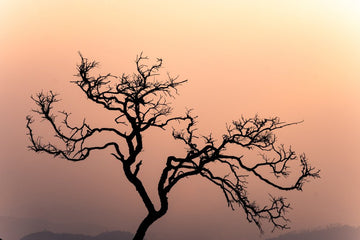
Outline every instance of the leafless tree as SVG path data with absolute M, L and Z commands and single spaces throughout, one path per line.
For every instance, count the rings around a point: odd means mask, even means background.
M 78 75 L 78 80 L 74 82 L 86 95 L 89 100 L 117 114 L 115 120 L 117 127 L 110 127 L 92 128 L 84 121 L 80 126 L 71 126 L 68 121 L 69 113 L 61 112 L 64 120 L 60 123 L 54 119 L 53 106 L 58 100 L 57 95 L 51 91 L 47 93 L 41 92 L 31 97 L 37 106 L 34 112 L 38 114 L 51 125 L 56 137 L 64 143 L 64 147 L 59 147 L 52 143 L 43 143 L 40 138 L 35 136 L 32 126 L 33 117 L 27 116 L 27 129 L 31 144 L 29 148 L 36 152 L 43 152 L 72 161 L 79 161 L 84 160 L 94 151 L 108 148 L 112 150 L 112 156 L 122 164 L 124 174 L 130 183 L 135 187 L 147 210 L 147 214 L 140 224 L 134 237 L 135 240 L 143 239 L 147 230 L 151 224 L 166 214 L 168 207 L 168 195 L 177 183 L 186 178 L 197 175 L 201 176 L 217 186 L 223 193 L 228 206 L 232 208 L 239 207 L 243 210 L 248 221 L 256 224 L 262 232 L 262 221 L 267 220 L 276 228 L 283 229 L 288 227 L 285 213 L 290 207 L 283 197 L 271 197 L 268 205 L 259 207 L 254 201 L 249 200 L 246 188 L 248 176 L 253 175 L 265 184 L 280 190 L 302 190 L 303 184 L 310 178 L 319 178 L 319 171 L 310 166 L 304 154 L 298 155 L 290 148 L 275 144 L 277 139 L 274 134 L 276 130 L 298 123 L 289 123 L 281 122 L 278 117 L 270 118 L 260 118 L 256 116 L 252 118 L 241 118 L 227 126 L 227 130 L 217 143 L 211 135 L 205 136 L 199 135 L 195 129 L 196 117 L 189 110 L 182 116 L 171 116 L 172 108 L 167 99 L 174 97 L 178 87 L 186 82 L 167 75 L 166 80 L 158 81 L 154 76 L 159 74 L 159 70 L 162 66 L 162 59 L 157 59 L 156 64 L 147 65 L 148 58 L 140 54 L 136 59 L 136 73 L 129 75 L 114 76 L 110 74 L 94 77 L 90 75 L 90 71 L 99 65 L 94 61 L 90 61 L 80 54 L 81 62 L 77 67 Z M 166 160 L 157 184 L 157 195 L 159 199 L 151 199 L 148 192 L 138 174 L 141 169 L 142 161 L 138 157 L 143 148 L 143 133 L 152 128 L 159 128 L 164 129 L 176 123 L 183 123 L 175 126 L 186 126 L 181 129 L 172 128 L 172 136 L 184 144 L 186 150 L 182 156 L 168 156 Z M 115 134 L 126 142 L 125 146 L 111 140 L 100 146 L 87 146 L 86 141 L 95 135 L 103 132 L 107 132 Z M 289 162 L 299 161 L 301 168 L 295 182 L 284 185 L 283 181 L 275 181 L 281 177 L 289 176 Z M 240 149 L 259 151 L 259 158 L 252 160 L 250 165 L 244 159 L 244 155 L 234 155 L 229 149 L 231 145 Z M 227 174 L 222 176 L 217 174 L 212 170 L 214 163 L 227 169 Z M 265 175 L 263 169 L 268 169 L 275 177 Z M 154 207 L 154 201 L 160 201 L 160 207 Z

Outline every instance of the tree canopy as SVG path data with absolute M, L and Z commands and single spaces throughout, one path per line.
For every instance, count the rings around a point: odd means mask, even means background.
M 91 70 L 97 67 L 99 63 L 87 59 L 80 54 L 81 63 L 77 65 L 77 80 L 72 82 L 79 87 L 89 100 L 102 106 L 107 110 L 117 114 L 115 121 L 118 127 L 91 127 L 84 120 L 79 126 L 72 126 L 69 122 L 70 114 L 64 111 L 59 113 L 64 116 L 62 122 L 55 120 L 56 115 L 53 110 L 54 105 L 58 100 L 57 94 L 52 91 L 39 93 L 32 97 L 37 107 L 34 111 L 43 119 L 49 122 L 56 137 L 64 143 L 61 147 L 51 142 L 44 142 L 34 134 L 32 126 L 34 119 L 31 115 L 27 117 L 27 128 L 30 141 L 30 149 L 36 152 L 43 152 L 72 161 L 78 161 L 85 160 L 94 151 L 109 148 L 112 152 L 112 156 L 121 162 L 125 176 L 138 192 L 148 212 L 139 227 L 133 239 L 143 239 L 147 230 L 151 224 L 163 216 L 168 211 L 168 195 L 176 184 L 186 178 L 197 175 L 205 178 L 211 183 L 216 185 L 223 193 L 228 206 L 234 209 L 238 207 L 243 210 L 248 221 L 256 224 L 262 232 L 262 220 L 268 220 L 275 228 L 288 228 L 285 212 L 290 206 L 283 197 L 271 197 L 269 204 L 260 207 L 255 201 L 249 199 L 246 187 L 248 175 L 254 176 L 265 184 L 280 190 L 302 190 L 304 184 L 309 178 L 319 178 L 319 172 L 309 164 L 305 154 L 296 154 L 294 150 L 278 143 L 274 133 L 279 129 L 300 123 L 290 123 L 282 122 L 278 117 L 262 118 L 257 116 L 249 118 L 242 117 L 228 125 L 221 139 L 214 139 L 212 135 L 200 135 L 196 129 L 197 121 L 193 111 L 186 111 L 184 115 L 178 116 L 172 116 L 172 106 L 168 98 L 174 98 L 179 87 L 187 82 L 168 74 L 164 80 L 158 80 L 159 71 L 164 61 L 158 57 L 155 64 L 147 65 L 148 58 L 140 54 L 135 60 L 136 72 L 130 75 L 126 74 L 115 76 L 111 74 L 101 75 L 95 77 L 90 74 Z M 186 149 L 181 156 L 169 156 L 164 160 L 162 174 L 158 176 L 157 195 L 160 201 L 160 206 L 157 210 L 154 204 L 155 199 L 151 199 L 147 190 L 138 174 L 142 166 L 142 161 L 138 157 L 143 148 L 143 133 L 152 128 L 168 129 L 175 122 L 181 122 L 185 127 L 172 129 L 173 138 L 183 143 Z M 111 132 L 126 141 L 126 145 L 121 145 L 117 141 L 110 139 L 106 144 L 97 146 L 88 146 L 85 142 L 97 133 Z M 277 178 L 290 176 L 290 162 L 298 161 L 302 167 L 294 182 L 282 181 L 276 181 Z M 244 154 L 235 154 L 228 149 L 232 147 L 260 152 L 259 159 L 251 159 L 251 164 L 244 160 Z M 217 175 L 213 168 L 214 163 L 227 169 L 227 175 Z M 270 170 L 275 179 L 265 174 L 264 169 Z

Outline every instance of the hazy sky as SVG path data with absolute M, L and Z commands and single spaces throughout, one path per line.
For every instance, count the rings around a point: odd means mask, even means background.
M 285 194 L 294 207 L 289 214 L 293 231 L 337 223 L 360 226 L 360 191 L 360 159 L 359 155 L 360 129 L 360 2 L 355 0 L 320 0 L 196 1 L 134 0 L 130 1 L 96 1 L 0 0 L 0 124 L 0 215 L 48 219 L 54 221 L 76 221 L 100 224 L 113 229 L 134 231 L 146 212 L 133 188 L 125 180 L 119 163 L 106 154 L 97 154 L 78 164 L 27 151 L 28 142 L 25 129 L 25 117 L 33 106 L 30 95 L 42 90 L 53 90 L 61 94 L 58 109 L 73 112 L 74 121 L 85 117 L 96 126 L 110 120 L 102 118 L 101 109 L 88 103 L 77 87 L 70 83 L 76 72 L 75 66 L 79 61 L 78 50 L 86 57 L 100 61 L 100 72 L 118 74 L 134 71 L 134 58 L 142 51 L 151 58 L 163 57 L 165 70 L 190 82 L 181 88 L 175 104 L 176 111 L 181 112 L 187 107 L 194 109 L 199 118 L 199 131 L 205 134 L 212 131 L 218 137 L 225 129 L 225 124 L 243 115 L 277 116 L 288 122 L 304 120 L 303 124 L 279 132 L 280 141 L 307 155 L 313 165 L 321 169 L 321 179 L 306 184 L 303 192 Z M 198 177 L 179 185 L 170 196 L 170 206 L 168 214 L 150 228 L 149 235 L 153 239 L 207 239 L 248 240 L 260 238 L 255 225 L 246 223 L 242 209 L 232 212 L 216 187 Z M 151 181 L 160 171 L 165 155 L 183 150 L 169 139 L 170 131 L 147 136 L 143 157 L 145 161 L 143 177 Z M 253 197 L 263 198 L 269 189 L 253 183 Z

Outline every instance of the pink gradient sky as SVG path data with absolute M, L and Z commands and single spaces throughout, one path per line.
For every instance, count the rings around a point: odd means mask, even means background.
M 360 226 L 359 202 L 360 168 L 359 146 L 360 140 L 360 2 L 347 0 L 279 1 L 167 1 L 163 0 L 151 1 L 80 1 L 2 0 L 0 4 L 0 110 L 1 114 L 0 135 L 0 215 L 49 219 L 55 221 L 83 221 L 106 225 L 111 229 L 134 231 L 145 212 L 134 190 L 126 182 L 120 171 L 120 164 L 106 155 L 98 154 L 81 163 L 74 163 L 26 151 L 27 141 L 25 126 L 25 117 L 33 106 L 29 96 L 43 89 L 58 92 L 63 100 L 59 105 L 59 110 L 68 109 L 78 121 L 85 116 L 95 124 L 105 122 L 97 111 L 70 81 L 74 79 L 75 64 L 79 62 L 78 51 L 87 57 L 101 62 L 101 72 L 117 74 L 133 72 L 135 56 L 142 51 L 151 58 L 163 57 L 165 70 L 189 80 L 181 89 L 175 105 L 176 111 L 181 112 L 187 107 L 194 109 L 199 118 L 199 131 L 205 133 L 212 132 L 219 137 L 225 129 L 225 124 L 243 115 L 278 116 L 287 122 L 304 120 L 304 123 L 280 132 L 280 141 L 293 146 L 297 151 L 306 153 L 312 164 L 321 169 L 322 179 L 307 184 L 302 193 L 286 194 L 294 208 L 289 214 L 293 231 L 337 223 Z M 255 227 L 245 222 L 242 211 L 233 212 L 228 208 L 220 192 L 213 186 L 200 179 L 196 178 L 178 186 L 170 197 L 170 208 L 168 214 L 151 228 L 149 235 L 157 239 L 261 239 Z M 156 161 L 175 151 L 182 151 L 178 145 L 170 145 L 165 133 L 155 133 L 147 138 L 149 143 L 145 147 L 144 158 L 149 159 L 148 170 L 143 173 L 144 178 L 150 180 L 161 170 L 161 163 Z M 263 187 L 253 183 L 254 196 L 262 197 Z

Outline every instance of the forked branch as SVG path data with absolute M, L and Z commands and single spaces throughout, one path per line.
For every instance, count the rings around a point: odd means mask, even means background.
M 280 190 L 302 190 L 304 182 L 311 178 L 319 178 L 319 171 L 309 165 L 307 160 L 304 154 L 298 155 L 291 148 L 287 149 L 282 145 L 276 146 L 276 138 L 274 132 L 279 129 L 299 123 L 288 123 L 280 122 L 279 118 L 266 118 L 262 119 L 257 116 L 248 119 L 242 118 L 231 125 L 227 127 L 227 133 L 223 135 L 223 139 L 221 143 L 216 146 L 215 141 L 211 135 L 202 138 L 204 142 L 195 141 L 200 139 L 196 132 L 194 116 L 187 114 L 188 123 L 187 127 L 181 130 L 173 130 L 173 138 L 181 141 L 188 147 L 187 154 L 183 157 L 169 157 L 167 167 L 162 174 L 168 178 L 161 181 L 161 186 L 167 193 L 179 181 L 190 176 L 197 175 L 201 175 L 217 186 L 221 189 L 229 206 L 233 209 L 237 206 L 241 207 L 245 212 L 249 221 L 254 222 L 262 231 L 261 220 L 266 219 L 276 228 L 284 229 L 288 227 L 288 220 L 285 216 L 286 210 L 291 206 L 285 202 L 285 198 L 279 198 L 271 197 L 269 206 L 259 207 L 255 202 L 248 199 L 248 194 L 246 190 L 247 180 L 248 175 L 253 175 L 268 185 Z M 249 161 L 245 161 L 246 155 L 235 155 L 227 150 L 231 145 L 246 149 L 258 150 L 260 158 Z M 287 177 L 290 173 L 290 162 L 299 162 L 301 166 L 296 180 L 292 184 L 286 185 L 281 185 L 277 179 L 281 177 Z M 224 176 L 220 176 L 216 174 L 216 170 L 212 167 L 214 163 L 228 169 L 228 174 Z M 274 180 L 270 175 L 264 174 L 264 169 L 268 169 L 275 176 Z

